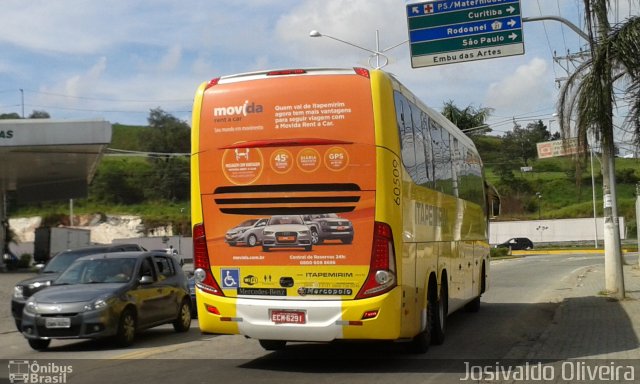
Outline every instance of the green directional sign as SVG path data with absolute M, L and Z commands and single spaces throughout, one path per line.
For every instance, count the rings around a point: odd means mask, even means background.
M 414 68 L 523 54 L 524 48 L 520 0 L 433 0 L 427 2 L 407 5 L 408 26 L 412 65 Z

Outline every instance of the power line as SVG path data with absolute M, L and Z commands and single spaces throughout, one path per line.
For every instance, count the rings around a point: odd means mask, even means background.
M 565 36 L 564 29 L 564 24 L 561 24 L 561 28 L 562 38 L 564 46 L 565 51 L 568 51 L 568 48 Z M 557 0 L 557 4 L 558 14 L 561 18 L 562 16 L 562 14 L 559 3 L 559 0 Z
M 105 156 L 120 156 L 143 157 L 150 157 L 154 158 L 161 157 L 189 157 L 192 155 L 189 153 L 176 153 L 154 152 L 150 152 L 127 150 L 111 148 L 107 148 L 107 152 L 108 151 L 112 153 L 105 153 Z
M 543 21 L 543 27 L 545 34 L 551 57 L 555 56 L 552 48 L 546 26 L 546 22 Z M 538 10 L 539 8 L 540 16 L 542 16 L 543 15 L 540 4 L 539 0 L 537 0 Z M 557 79 L 557 73 L 556 75 L 555 67 L 551 66 L 554 73 L 554 75 Z
M 104 97 L 86 96 L 79 96 L 57 93 L 50 92 L 29 90 L 25 89 L 25 91 L 33 94 L 37 94 L 60 97 L 81 100 L 87 100 L 107 102 L 120 102 L 143 103 L 150 103 L 167 102 L 165 103 L 179 102 L 183 103 L 192 101 L 192 99 L 144 99 L 146 100 L 138 99 L 117 99 Z
M 34 108 L 50 110 L 65 110 L 85 112 L 106 113 L 120 113 L 143 114 L 148 114 L 149 110 L 142 111 L 130 110 L 103 110 L 83 108 L 61 107 L 56 106 L 40 105 L 27 105 L 31 108 Z M 165 110 L 166 112 L 173 113 L 191 113 L 191 109 L 187 109 L 183 110 Z

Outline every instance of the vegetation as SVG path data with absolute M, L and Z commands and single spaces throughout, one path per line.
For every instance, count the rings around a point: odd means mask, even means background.
M 141 216 L 147 229 L 170 224 L 180 234 L 190 234 L 189 209 L 189 168 L 190 130 L 188 124 L 158 108 L 150 111 L 147 127 L 114 124 L 111 149 L 118 150 L 102 158 L 89 190 L 89 198 L 74 200 L 74 213 L 78 215 L 99 213 L 112 215 L 125 214 Z M 577 162 L 569 158 L 537 159 L 536 142 L 559 139 L 558 134 L 552 136 L 541 120 L 523 127 L 514 123 L 513 130 L 502 137 L 485 135 L 492 130 L 485 124 L 492 108 L 458 107 L 449 101 L 444 104 L 442 112 L 468 134 L 476 145 L 484 162 L 487 180 L 497 188 L 502 197 L 502 220 L 551 219 L 582 217 L 593 217 L 591 173 L 588 158 L 581 158 Z M 635 190 L 640 177 L 638 159 L 615 159 L 615 169 L 619 216 L 626 217 L 630 235 L 635 236 Z M 48 202 L 19 206 L 10 199 L 9 215 L 14 217 L 40 215 L 52 226 L 68 220 L 68 202 Z M 638 35 L 638 19 L 632 19 L 635 29 L 619 27 L 612 32 L 613 36 L 626 36 L 627 45 L 620 43 L 614 51 L 618 58 L 624 56 L 619 52 L 637 52 L 640 48 L 632 49 L 640 40 L 630 38 Z M 638 73 L 637 57 L 633 55 L 618 67 L 628 69 L 616 78 L 630 77 L 628 92 L 638 100 Z M 595 192 L 597 216 L 603 216 L 603 170 L 599 161 L 594 161 Z M 48 118 L 49 114 L 44 111 L 34 111 L 28 118 Z M 632 103 L 632 120 L 638 128 L 637 106 Z M 20 118 L 17 113 L 1 114 L 0 118 Z M 573 109 L 569 109 L 560 119 L 573 115 Z M 584 120 L 590 123 L 589 127 L 594 127 L 593 120 Z
M 125 214 L 142 216 L 146 228 L 172 224 L 178 233 L 190 234 L 189 215 L 189 157 L 179 156 L 168 157 L 162 153 L 185 153 L 189 151 L 189 130 L 187 125 L 159 110 L 151 114 L 149 127 L 114 125 L 111 148 L 129 151 L 140 151 L 153 156 L 105 156 L 101 162 L 91 185 L 89 198 L 74 200 L 74 213 L 79 214 Z M 593 206 L 589 163 L 584 163 L 577 172 L 574 161 L 570 158 L 526 159 L 532 171 L 524 172 L 520 168 L 525 166 L 524 157 L 510 151 L 507 138 L 474 134 L 473 138 L 484 162 L 487 180 L 497 188 L 503 199 L 502 220 L 591 217 Z M 640 179 L 640 165 L 637 159 L 627 159 L 617 158 L 616 163 L 616 174 L 619 202 L 619 214 L 631 222 L 635 216 L 635 185 Z M 68 202 L 46 202 L 21 206 L 10 204 L 10 216 L 29 216 L 40 215 L 53 224 L 67 221 Z M 594 160 L 594 173 L 596 184 L 596 205 L 598 216 L 602 216 L 602 174 L 599 162 Z M 544 135 L 546 128 L 539 122 L 521 129 L 524 133 L 519 137 L 526 137 L 526 131 Z M 523 140 L 527 146 L 535 148 L 535 139 Z M 164 140 L 158 139 L 159 144 L 152 144 L 154 134 L 161 136 Z M 166 131 L 178 130 L 179 134 L 173 135 Z M 172 141 L 181 145 L 173 148 Z

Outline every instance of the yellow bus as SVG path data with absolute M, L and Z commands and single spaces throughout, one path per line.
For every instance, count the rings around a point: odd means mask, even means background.
M 199 87 L 194 100 L 191 155 L 191 194 L 197 310 L 202 333 L 239 334 L 258 340 L 266 350 L 283 349 L 288 341 L 377 340 L 407 341 L 413 351 L 422 352 L 444 340 L 447 315 L 459 309 L 478 310 L 482 293 L 488 288 L 489 263 L 487 190 L 483 178 L 482 162 L 471 140 L 440 114 L 423 104 L 393 76 L 381 70 L 353 69 L 303 69 L 255 72 L 217 78 Z

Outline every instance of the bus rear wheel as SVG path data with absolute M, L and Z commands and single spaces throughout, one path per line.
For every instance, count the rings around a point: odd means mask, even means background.
M 433 324 L 435 316 L 433 301 L 437 298 L 437 294 L 434 293 L 437 288 L 434 278 L 432 278 L 429 283 L 429 287 L 427 293 L 426 318 L 426 325 L 424 330 L 412 339 L 407 348 L 410 353 L 422 354 L 427 352 L 432 341 L 432 336 Z
M 431 344 L 440 345 L 444 342 L 445 336 L 448 307 L 448 290 L 446 281 L 446 277 L 443 277 L 441 284 L 440 294 L 440 298 L 433 300 L 435 309 L 433 309 L 434 317 L 432 324 Z

